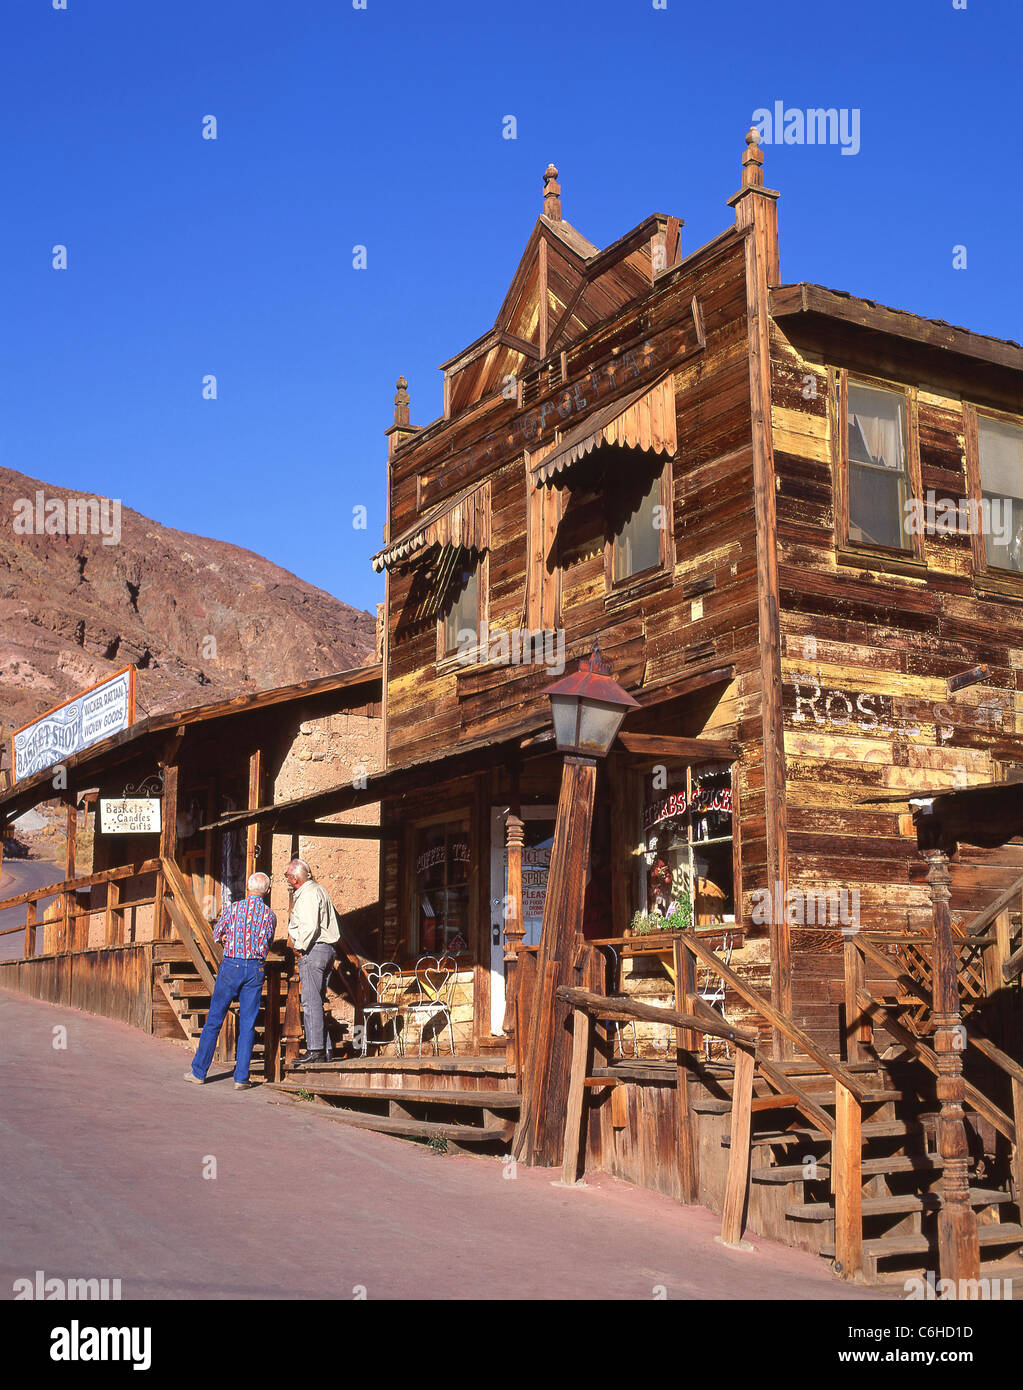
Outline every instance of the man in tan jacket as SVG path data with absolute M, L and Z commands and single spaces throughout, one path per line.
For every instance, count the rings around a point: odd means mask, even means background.
M 302 859 L 294 859 L 288 864 L 284 875 L 293 893 L 288 929 L 289 938 L 300 957 L 299 971 L 306 1050 L 297 1055 L 296 1065 L 325 1061 L 325 1036 L 324 999 L 327 980 L 335 961 L 335 948 L 341 937 L 336 912 L 325 889 L 313 879 L 308 864 Z

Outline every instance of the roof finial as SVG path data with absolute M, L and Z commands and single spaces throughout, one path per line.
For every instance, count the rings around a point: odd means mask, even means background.
M 764 160 L 759 148 L 761 137 L 755 127 L 751 127 L 745 138 L 746 144 L 742 162 L 743 168 L 742 187 L 763 187 L 763 166 Z
M 408 383 L 402 374 L 397 380 L 396 385 L 397 389 L 394 399 L 394 425 L 410 425 L 410 415 L 409 396 L 407 390 Z
M 551 162 L 544 173 L 544 215 L 554 221 L 562 221 L 561 201 L 560 196 L 561 190 L 558 181 L 558 170 Z

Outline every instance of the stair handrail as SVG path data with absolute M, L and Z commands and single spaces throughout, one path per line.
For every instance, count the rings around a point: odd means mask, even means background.
M 866 940 L 857 935 L 851 939 L 864 958 L 868 958 L 933 1012 L 933 1000 L 929 991 Z M 1023 1083 L 1023 1067 L 979 1031 L 971 1032 L 966 1023 L 960 1022 L 967 1045 L 972 1045 L 997 1067 L 1018 1083 Z
M 965 936 L 973 936 L 981 934 L 994 920 L 998 914 L 1023 895 L 1023 876 L 1020 876 L 986 908 L 976 915 L 967 923 L 959 928 Z
M 852 1071 L 814 1042 L 801 1028 L 744 981 L 693 933 L 688 931 L 680 933 L 680 939 L 687 950 L 707 966 L 716 971 L 726 984 L 775 1028 L 786 1036 L 803 1052 L 855 1096 L 862 1103 L 866 1089 Z
M 214 946 L 212 931 L 192 893 L 190 885 L 176 862 L 168 856 L 161 856 L 159 862 L 165 885 L 164 902 L 172 921 L 202 980 L 212 992 L 221 960 Z

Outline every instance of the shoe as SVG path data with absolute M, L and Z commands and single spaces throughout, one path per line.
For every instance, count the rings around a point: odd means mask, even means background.
M 233 1088 L 237 1091 L 252 1089 L 255 1083 L 248 1081 L 240 1082 L 236 1081 Z
M 189 1069 L 184 1075 L 183 1079 L 194 1084 L 205 1084 L 204 1078 L 199 1078 Z
M 294 1065 L 299 1066 L 315 1063 L 321 1063 L 326 1060 L 324 1050 L 301 1051 L 295 1058 Z

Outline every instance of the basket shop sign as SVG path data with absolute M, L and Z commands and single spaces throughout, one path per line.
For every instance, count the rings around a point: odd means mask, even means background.
M 161 830 L 161 801 L 157 798 L 132 797 L 117 799 L 100 799 L 100 834 L 158 834 Z
M 135 668 L 128 667 L 76 696 L 14 732 L 12 736 L 12 764 L 15 781 L 23 780 L 69 758 L 87 747 L 129 727 L 135 720 Z

